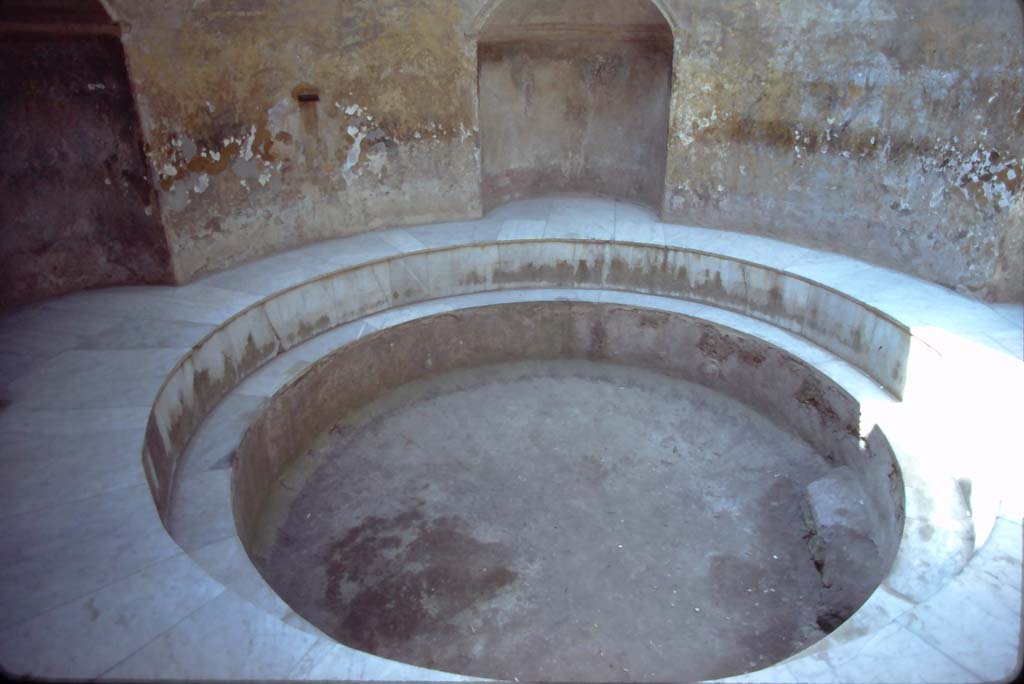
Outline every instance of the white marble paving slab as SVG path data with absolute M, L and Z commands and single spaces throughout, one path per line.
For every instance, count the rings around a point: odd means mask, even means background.
M 182 550 L 163 530 L 156 513 L 153 509 L 122 521 L 110 534 L 79 540 L 72 533 L 62 546 L 49 552 L 6 564 L 0 571 L 0 604 L 5 608 L 0 614 L 0 628 L 15 625 L 114 583 L 154 564 L 180 554 Z
M 149 643 L 195 610 L 223 592 L 222 587 L 210 578 L 190 559 L 180 553 L 79 599 L 56 608 L 22 624 L 0 632 L 0 661 L 9 673 L 30 673 L 36 676 L 79 679 L 97 677 L 107 674 L 107 670 Z M 149 670 L 149 678 L 160 675 L 159 670 Z
M 174 506 L 173 501 L 168 523 L 169 530 L 179 545 L 187 552 L 192 552 L 207 545 L 236 535 L 233 516 L 230 503 L 231 472 L 230 468 L 219 468 L 193 474 L 176 482 L 174 497 L 188 498 L 189 506 Z
M 612 240 L 615 228 L 615 202 L 610 200 L 570 197 L 560 197 L 558 201 L 553 203 L 547 218 L 545 238 L 580 239 L 603 241 Z
M 898 622 L 952 659 L 984 680 L 990 681 L 1007 680 L 1010 676 L 1021 644 L 1021 601 L 1020 588 L 1021 560 L 1021 526 L 1002 520 L 994 530 L 994 534 L 969 565 L 927 602 L 900 616 Z
M 56 441 L 48 434 L 16 433 L 4 435 L 0 461 L 0 520 L 7 516 L 48 509 L 113 490 L 145 483 L 138 456 L 145 429 L 139 426 L 130 429 L 76 436 L 71 446 L 66 441 Z
M 190 552 L 190 556 L 213 578 L 244 600 L 270 615 L 283 619 L 293 613 L 292 609 L 276 594 L 259 573 L 250 560 L 237 535 L 231 536 L 215 541 Z
M 22 331 L 38 331 L 79 336 L 100 334 L 111 329 L 125 319 L 108 312 L 89 312 L 55 306 L 62 298 L 58 298 L 23 308 L 0 316 L 0 331 L 16 334 Z M 116 292 L 115 288 L 98 291 L 108 293 Z
M 231 455 L 251 421 L 257 417 L 265 403 L 265 397 L 248 394 L 239 386 L 220 402 L 210 414 L 194 435 L 187 448 L 187 457 L 180 461 L 178 477 L 187 478 L 194 474 L 201 474 L 212 469 L 221 469 L 230 468 L 230 460 Z M 259 370 L 258 375 L 263 375 L 263 369 Z
M 0 351 L 0 400 L 7 400 L 7 387 L 12 383 L 30 372 L 38 365 L 46 361 L 44 357 L 14 352 Z
M 727 231 L 665 223 L 661 223 L 665 243 L 670 246 L 686 248 L 709 252 L 727 254 L 730 246 L 743 237 L 739 234 Z
M 659 223 L 649 220 L 621 217 L 617 211 L 612 239 L 617 242 L 627 242 L 660 245 L 664 245 L 666 241 L 664 227 Z
M 144 405 L 151 402 L 164 379 L 180 358 L 190 350 L 186 347 L 139 350 L 73 350 L 65 352 L 33 367 L 31 371 L 8 385 L 6 394 L 14 409 L 77 408 L 118 408 Z
M 137 484 L 100 494 L 94 497 L 65 502 L 45 509 L 5 517 L 0 528 L 0 556 L 8 563 L 8 567 L 26 558 L 34 558 L 58 552 L 69 544 L 87 542 L 99 537 L 115 536 L 119 529 L 128 529 L 156 531 L 155 518 L 150 519 L 152 503 L 147 484 Z
M 81 347 L 83 343 L 83 336 L 72 333 L 57 333 L 50 331 L 27 329 L 18 329 L 13 326 L 8 326 L 6 330 L 0 331 L 0 352 L 12 353 L 44 359 L 51 358 L 63 352 Z
M 233 536 L 213 539 L 231 530 L 223 506 L 201 511 L 195 522 L 211 524 L 187 544 L 206 570 L 193 566 L 163 530 L 147 497 L 119 498 L 119 493 L 144 491 L 138 449 L 160 373 L 212 328 L 267 294 L 337 270 L 423 248 L 547 236 L 669 244 L 762 262 L 843 290 L 913 326 L 918 339 L 931 345 L 935 371 L 955 367 L 983 390 L 1016 354 L 1024 357 L 1024 305 L 983 305 L 929 283 L 845 257 L 738 233 L 661 223 L 649 209 L 621 202 L 568 195 L 509 203 L 481 220 L 396 229 L 323 242 L 246 264 L 181 287 L 130 287 L 78 293 L 0 315 L 0 399 L 0 492 L 10 494 L 0 506 L 0 551 L 7 562 L 0 572 L 0 664 L 42 675 L 152 677 L 420 678 L 423 671 L 355 652 L 320 637 L 265 586 Z M 1004 500 L 1002 513 L 1017 520 L 996 520 L 988 540 L 961 573 L 918 606 L 883 588 L 827 642 L 794 659 L 735 681 L 897 681 L 973 681 L 995 676 L 1019 649 L 1022 499 Z M 390 310 L 321 334 L 275 360 L 239 387 L 225 409 L 236 422 L 197 440 L 196 470 L 202 497 L 224 491 L 225 450 L 245 423 L 245 412 L 331 349 L 381 328 L 452 307 L 547 298 L 661 306 L 757 334 L 807 360 L 854 393 L 866 408 L 882 416 L 894 402 L 866 376 L 803 338 L 737 314 L 691 303 L 610 291 L 529 290 L 486 293 Z M 382 305 L 390 303 L 393 283 L 429 292 L 442 259 L 393 269 L 386 263 L 353 280 L 352 288 L 379 292 Z M 946 383 L 935 381 L 919 392 L 915 402 L 932 393 L 939 402 Z M 975 636 L 963 637 L 945 624 L 958 615 Z M 858 631 L 860 624 L 885 626 L 865 634 Z M 569 258 L 591 246 L 566 247 Z M 907 439 L 917 449 L 928 441 Z M 281 325 L 293 315 L 281 310 Z
M 614 200 L 614 216 L 617 227 L 620 223 L 646 223 L 657 224 L 659 220 L 657 213 L 653 208 L 643 205 L 621 200 Z
M 13 405 L 0 410 L 0 434 L 24 432 L 52 435 L 55 439 L 109 432 L 123 429 L 127 426 L 145 426 L 152 405 L 144 405 L 136 407 L 56 409 L 19 409 Z
M 215 325 L 207 323 L 192 323 L 180 321 L 166 321 L 145 319 L 124 320 L 104 332 L 82 336 L 77 348 L 87 350 L 134 350 L 168 348 L 188 348 L 193 346 L 209 333 L 215 329 Z
M 140 318 L 181 321 L 196 323 L 220 324 L 232 315 L 258 300 L 258 295 L 205 285 L 200 282 L 176 287 L 130 287 L 107 290 L 92 290 L 73 294 L 53 300 L 49 304 L 53 309 L 74 312 L 136 319 Z
M 543 238 L 547 224 L 546 220 L 530 219 L 507 219 L 501 223 L 501 227 L 496 238 L 503 241 L 514 240 L 530 240 Z
M 204 277 L 198 284 L 208 286 L 265 296 L 290 286 L 295 283 L 314 278 L 330 270 L 331 266 L 324 261 L 292 253 L 287 253 L 265 258 Z
M 158 677 L 162 679 L 193 680 L 201 679 L 270 680 L 286 678 L 319 637 L 285 624 L 278 618 L 262 611 L 230 592 L 224 592 L 186 616 L 172 628 L 150 641 L 104 674 L 104 678 L 137 680 Z
M 416 235 L 405 229 L 389 229 L 391 230 L 381 231 L 379 235 L 382 240 L 394 248 L 397 253 L 410 253 L 425 250 L 427 247 Z
M 483 681 L 448 673 L 430 670 L 378 657 L 352 649 L 327 639 L 320 639 L 307 652 L 289 675 L 289 679 L 323 681 L 349 680 L 362 681 Z
M 816 650 L 810 654 L 795 657 L 784 663 L 790 675 L 807 684 L 836 684 L 849 681 L 872 684 L 939 684 L 952 684 L 982 681 L 978 676 L 958 664 L 940 651 L 897 623 L 892 623 L 876 632 L 825 650 Z
M 551 211 L 552 205 L 557 201 L 561 201 L 561 196 L 557 200 L 551 196 L 519 200 L 501 205 L 493 209 L 485 215 L 485 219 L 491 221 L 503 221 L 510 218 L 517 219 L 528 219 L 547 220 Z

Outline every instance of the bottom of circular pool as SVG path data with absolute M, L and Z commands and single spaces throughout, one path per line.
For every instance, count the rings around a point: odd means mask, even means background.
M 824 636 L 863 602 L 880 580 L 886 565 L 871 536 L 854 530 L 866 497 L 861 486 L 848 486 L 850 467 L 743 402 L 664 370 L 621 364 L 601 353 L 580 359 L 560 352 L 556 357 L 472 365 L 421 363 L 411 376 L 352 358 L 332 361 L 343 372 L 391 373 L 392 382 L 353 387 L 336 378 L 290 389 L 311 411 L 333 402 L 332 392 L 361 395 L 297 452 L 281 462 L 244 537 L 252 559 L 269 584 L 300 616 L 342 643 L 383 657 L 464 675 L 526 681 L 675 681 L 713 678 L 759 669 L 794 654 Z M 772 376 L 772 364 L 796 374 L 790 359 L 772 359 L 737 339 L 704 327 L 701 339 L 718 366 L 699 365 L 711 385 L 736 362 Z M 805 377 L 794 401 L 802 410 L 841 414 L 820 391 L 811 398 Z M 365 343 L 398 355 L 393 330 Z M 274 451 L 259 429 L 247 451 Z M 294 422 L 295 405 L 269 417 Z

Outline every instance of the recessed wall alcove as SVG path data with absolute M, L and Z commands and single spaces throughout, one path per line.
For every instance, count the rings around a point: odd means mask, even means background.
M 513 199 L 557 192 L 587 192 L 659 207 L 664 185 L 672 66 L 672 31 L 664 16 L 650 0 L 580 1 L 506 0 L 490 12 L 479 33 L 478 48 L 482 183 L 482 200 L 485 210 Z
M 81 289 L 116 285 L 169 283 L 173 278 L 171 255 L 161 220 L 157 192 L 151 180 L 140 121 L 121 38 L 121 28 L 98 0 L 6 0 L 0 3 L 0 115 L 5 131 L 5 148 L 0 160 L 0 309 Z

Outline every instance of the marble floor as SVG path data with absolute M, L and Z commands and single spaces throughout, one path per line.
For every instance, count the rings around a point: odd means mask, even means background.
M 881 388 L 869 368 L 786 326 L 751 313 L 638 291 L 572 287 L 447 295 L 338 322 L 322 334 L 289 346 L 235 385 L 191 438 L 184 467 L 203 458 L 224 459 L 266 397 L 325 353 L 367 332 L 412 318 L 481 301 L 522 301 L 531 297 L 612 298 L 685 311 L 769 338 L 830 375 L 860 401 L 865 421 L 888 422 L 885 433 L 905 446 L 906 468 L 918 478 L 908 480 L 908 529 L 891 576 L 852 619 L 822 641 L 781 663 L 728 681 L 773 682 L 976 682 L 1006 679 L 1019 666 L 1021 633 L 1022 471 L 1016 425 L 1024 411 L 1024 305 L 985 305 L 938 286 L 850 258 L 749 235 L 662 223 L 647 209 L 609 200 L 570 196 L 510 203 L 477 221 L 386 230 L 322 243 L 252 262 L 180 287 L 131 287 L 75 293 L 0 315 L 0 554 L 0 665 L 8 674 L 81 679 L 241 679 L 448 680 L 461 678 L 367 655 L 336 643 L 305 622 L 267 588 L 241 549 L 231 523 L 227 469 L 190 481 L 189 506 L 161 518 L 141 457 L 153 406 L 171 374 L 199 343 L 257 305 L 272 308 L 278 293 L 339 271 L 460 245 L 534 244 L 539 253 L 555 241 L 673 247 L 750 263 L 841 294 L 909 330 L 911 347 L 902 402 Z M 948 486 L 965 490 L 970 522 L 967 552 L 938 544 L 942 531 L 964 523 L 941 517 L 953 507 L 924 507 Z M 407 269 L 395 272 L 428 288 L 432 275 Z

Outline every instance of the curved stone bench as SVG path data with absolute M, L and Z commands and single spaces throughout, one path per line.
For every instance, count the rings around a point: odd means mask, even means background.
M 614 202 L 574 198 L 521 202 L 498 209 L 482 221 L 366 234 L 268 258 L 180 288 L 129 288 L 72 295 L 5 318 L 3 332 L 38 325 L 77 325 L 73 317 L 106 316 L 125 325 L 135 317 L 153 320 L 168 348 L 208 332 L 172 369 L 161 365 L 174 356 L 118 352 L 127 342 L 104 338 L 108 384 L 120 396 L 32 371 L 10 386 L 10 405 L 0 412 L 0 435 L 43 434 L 53 419 L 61 421 L 59 434 L 106 434 L 117 427 L 97 420 L 127 421 L 133 427 L 145 414 L 131 407 L 150 406 L 144 457 L 146 477 L 166 523 L 179 459 L 205 416 L 257 369 L 288 360 L 289 349 L 306 365 L 333 348 L 322 346 L 333 335 L 365 324 L 368 313 L 401 321 L 402 312 L 389 310 L 409 303 L 497 288 L 603 288 L 606 297 L 645 289 L 699 300 L 745 314 L 759 337 L 786 336 L 780 327 L 811 339 L 835 355 L 826 363 L 861 405 L 861 432 L 882 423 L 907 476 L 907 532 L 904 545 L 915 534 L 925 557 L 898 556 L 891 577 L 909 578 L 897 593 L 883 588 L 849 622 L 811 650 L 752 678 L 760 680 L 894 679 L 907 653 L 923 654 L 913 663 L 918 670 L 964 680 L 1001 678 L 1017 640 L 986 647 L 979 639 L 991 637 L 991 626 L 967 619 L 946 628 L 943 616 L 954 610 L 992 615 L 992 596 L 1002 596 L 999 610 L 1020 600 L 1020 502 L 1001 483 L 1014 480 L 1006 470 L 1017 441 L 1011 437 L 1020 398 L 1020 362 L 1006 348 L 1016 344 L 1019 327 L 988 308 L 938 287 L 845 258 L 761 238 L 658 223 L 646 211 Z M 68 608 L 46 612 L 55 600 L 27 591 L 33 576 L 47 577 L 48 567 L 25 560 L 4 597 L 30 595 L 14 613 L 37 616 L 0 634 L 0 663 L 12 670 L 53 676 L 97 676 L 108 672 L 132 678 L 180 672 L 180 676 L 390 676 L 387 664 L 368 656 L 354 665 L 343 646 L 324 643 L 284 613 L 267 619 L 277 620 L 273 652 L 289 648 L 311 649 L 261 670 L 246 669 L 261 661 L 224 661 L 224 648 L 203 660 L 204 642 L 188 641 L 194 632 L 210 636 L 226 607 L 248 617 L 229 626 L 243 632 L 262 617 L 218 594 L 154 535 L 143 508 L 133 514 L 141 522 L 125 527 L 86 502 L 38 521 L 26 513 L 7 527 L 11 544 L 31 545 L 41 524 L 58 536 L 91 524 L 106 549 L 121 535 L 137 546 L 145 538 L 158 546 L 148 557 L 169 559 L 138 576 L 144 556 L 132 550 L 134 570 L 111 569 L 109 591 L 75 573 L 76 556 L 66 556 Z M 134 628 L 116 646 L 89 648 L 88 630 L 79 629 L 63 641 L 54 625 L 74 624 L 67 612 L 99 605 L 117 615 L 177 615 L 175 610 L 154 610 L 142 587 L 185 583 L 185 598 L 203 609 L 157 639 L 160 631 Z M 191 552 L 213 575 L 232 540 L 204 545 Z M 186 660 L 171 668 L 159 655 L 191 643 Z M 105 413 L 72 409 L 83 398 L 112 408 Z M 118 596 L 136 592 L 137 604 L 114 608 Z M 983 665 L 967 666 L 970 653 L 992 654 Z M 54 356 L 54 374 L 78 360 Z M 461 267 L 470 263 L 494 266 L 475 275 Z M 60 548 L 44 556 L 49 564 L 64 558 Z M 902 403 L 878 389 L 880 384 L 903 397 Z M 703 315 L 736 315 L 704 306 Z M 62 658 L 53 657 L 54 642 L 65 644 Z M 703 306 L 673 299 L 667 307 Z M 125 331 L 127 340 L 149 331 Z M 874 377 L 872 382 L 842 358 Z M 479 261 L 463 262 L 474 249 Z
M 845 407 L 838 411 L 855 423 L 860 401 L 880 401 L 885 394 L 850 364 L 800 338 L 749 317 L 703 305 L 662 297 L 593 290 L 518 290 L 452 297 L 376 314 L 338 328 L 282 354 L 239 387 L 249 397 L 268 397 L 299 382 L 311 365 L 371 333 L 442 312 L 453 314 L 482 305 L 554 301 L 587 302 L 665 312 L 743 331 L 748 339 L 767 340 L 782 353 L 808 360 L 828 381 L 848 388 L 830 390 L 831 403 Z M 297 618 L 265 585 L 250 563 L 236 534 L 227 471 L 211 471 L 209 466 L 227 452 L 233 452 L 254 417 L 262 414 L 266 402 L 235 403 L 215 410 L 185 459 L 191 474 L 179 484 L 171 530 L 189 548 L 220 538 L 221 553 L 234 559 L 229 563 L 199 559 L 222 581 L 272 614 Z M 936 552 L 929 552 L 929 542 L 918 531 L 932 519 L 932 512 L 919 512 L 901 543 L 896 565 L 881 587 L 851 619 L 823 641 L 788 662 L 757 673 L 753 681 L 786 681 L 789 667 L 804 667 L 820 658 L 813 653 L 849 653 L 852 646 L 843 647 L 853 634 L 862 640 L 894 628 L 895 621 L 921 608 L 907 596 L 924 591 L 933 593 L 949 579 L 945 572 L 922 579 L 918 571 L 936 560 Z M 331 646 L 335 664 L 358 662 L 369 656 L 336 644 Z M 875 428 L 867 438 L 870 447 L 865 453 L 883 453 L 889 450 L 881 431 Z M 862 664 L 854 660 L 831 676 L 859 682 Z M 238 477 L 248 481 L 253 475 L 247 464 L 235 461 L 244 474 Z M 912 473 L 918 465 L 912 455 L 900 454 Z M 798 430 L 816 441 L 814 431 Z M 940 615 L 931 626 L 946 624 Z M 292 453 L 290 448 L 278 450 L 283 454 Z M 241 513 L 240 522 L 252 514 Z M 218 503 L 211 508 L 211 497 Z
M 804 278 L 735 258 L 675 247 L 629 243 L 552 240 L 519 240 L 419 251 L 344 269 L 293 286 L 255 303 L 210 333 L 177 365 L 158 394 L 147 433 L 143 462 L 160 511 L 166 511 L 177 461 L 199 423 L 229 391 L 256 368 L 286 350 L 338 325 L 396 306 L 445 297 L 501 289 L 577 287 L 629 291 L 669 296 L 738 311 L 800 334 L 856 365 L 895 395 L 903 391 L 911 337 L 908 330 L 888 316 L 848 296 Z
M 845 615 L 860 605 L 887 575 L 898 548 L 903 525 L 903 481 L 893 452 L 878 426 L 860 440 L 858 402 L 824 372 L 756 335 L 675 311 L 601 300 L 608 292 L 585 290 L 569 301 L 537 297 L 534 290 L 509 291 L 521 300 L 487 304 L 487 294 L 436 301 L 448 305 L 442 313 L 414 305 L 390 321 L 380 316 L 380 328 L 329 352 L 272 394 L 257 412 L 231 458 L 231 502 L 219 508 L 223 529 L 229 530 L 227 510 L 234 508 L 234 526 L 245 550 L 256 563 L 267 541 L 259 518 L 286 471 L 341 419 L 387 393 L 422 378 L 478 366 L 522 361 L 587 360 L 638 367 L 705 386 L 748 406 L 809 444 L 830 473 L 805 491 L 808 505 L 835 506 L 816 495 L 820 487 L 840 487 L 858 515 L 845 520 L 841 538 L 864 549 L 864 575 L 851 574 L 844 561 L 830 560 L 834 546 L 818 550 L 825 584 L 834 588 L 817 608 L 822 616 Z M 209 513 L 209 491 L 189 497 L 188 481 L 177 492 L 175 508 L 198 504 Z M 806 522 L 812 532 L 832 538 L 827 516 L 821 527 Z M 914 554 L 922 542 L 913 538 L 902 553 Z M 208 516 L 184 516 L 210 525 Z M 373 497 L 391 497 L 386 488 Z M 649 301 L 672 303 L 664 298 L 650 297 Z M 173 535 L 186 531 L 172 524 Z M 201 467 L 190 471 L 202 478 Z M 902 578 L 889 578 L 898 587 Z

